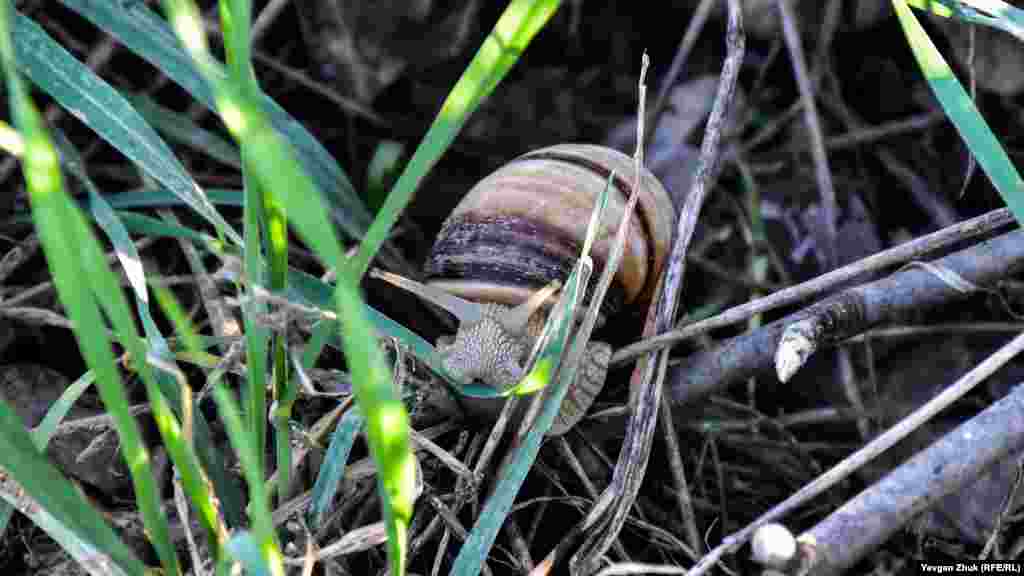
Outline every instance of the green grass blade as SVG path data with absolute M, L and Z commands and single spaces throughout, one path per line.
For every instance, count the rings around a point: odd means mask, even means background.
M 252 576 L 270 576 L 272 572 L 265 559 L 261 554 L 260 547 L 251 533 L 243 530 L 236 533 L 232 536 L 227 545 L 227 549 L 232 556 L 245 567 L 246 573 Z
M 215 558 L 221 557 L 223 527 L 207 487 L 208 483 L 200 467 L 195 453 L 192 435 L 193 423 L 191 403 L 191 390 L 175 363 L 169 347 L 150 313 L 148 289 L 141 259 L 127 231 L 111 207 L 98 192 L 87 174 L 82 160 L 73 146 L 58 131 L 54 136 L 61 150 L 65 167 L 80 180 L 90 194 L 90 204 L 94 218 L 110 240 L 136 297 L 136 310 L 144 328 L 152 361 L 158 361 L 163 370 L 154 374 L 148 371 L 142 373 L 149 396 L 158 430 L 182 478 L 184 488 L 197 510 Z M 157 383 L 161 380 L 164 388 L 177 386 L 179 403 L 178 413 L 188 419 L 187 432 L 183 437 L 182 430 Z M 179 312 L 178 316 L 170 315 L 180 323 L 185 316 Z M 173 299 L 164 307 L 174 310 Z M 122 325 L 131 321 L 122 315 Z M 96 283 L 107 281 L 97 278 Z M 172 375 L 180 375 L 177 380 Z
M 391 573 L 400 576 L 404 573 L 406 534 L 414 497 L 415 462 L 409 446 L 408 415 L 392 384 L 388 368 L 384 362 L 358 295 L 357 282 L 350 276 L 342 275 L 335 293 L 340 316 L 346 318 L 342 333 L 343 349 L 352 374 L 355 394 L 367 422 L 367 436 L 371 451 L 378 464 L 384 519 L 388 530 Z M 174 22 L 178 35 L 189 40 L 186 46 L 212 83 L 221 117 L 242 149 L 243 160 L 263 189 L 272 191 L 285 208 L 294 229 L 325 262 L 337 266 L 343 262 L 343 252 L 332 227 L 328 225 L 319 196 L 311 180 L 301 170 L 290 148 L 281 140 L 242 86 L 216 78 L 204 47 L 203 30 L 193 3 L 184 0 L 165 0 L 169 21 Z M 240 445 L 245 440 L 239 416 L 228 414 L 232 407 L 231 399 L 222 386 L 216 386 L 215 396 L 227 422 L 229 433 L 240 455 L 253 448 Z M 265 494 L 253 465 L 257 456 L 250 454 L 243 463 L 252 492 L 252 505 L 266 506 Z M 254 535 L 264 557 L 274 547 L 257 524 Z
M 160 510 L 160 500 L 148 463 L 149 458 L 136 422 L 132 417 L 106 328 L 98 306 L 97 298 L 114 298 L 127 311 L 122 294 L 82 216 L 64 192 L 57 154 L 45 130 L 40 116 L 15 70 L 13 45 L 8 34 L 8 4 L 4 2 L 1 32 L 4 68 L 12 114 L 25 142 L 23 167 L 39 236 L 59 296 L 76 328 L 75 335 L 84 358 L 97 377 L 98 386 L 105 405 L 112 416 L 133 482 L 139 507 L 148 533 L 164 568 L 170 574 L 179 574 L 179 567 L 170 539 L 167 523 Z M 107 291 L 91 281 L 104 270 L 115 288 Z M 134 326 L 129 317 L 128 330 L 121 324 L 122 334 L 133 334 Z M 129 337 L 129 346 L 137 340 Z M 80 284 L 86 279 L 87 290 Z
M 9 474 L 38 505 L 22 508 L 34 522 L 49 533 L 78 561 L 111 562 L 124 574 L 138 575 L 144 573 L 145 567 L 105 522 L 101 514 L 91 507 L 77 490 L 39 451 L 18 417 L 5 402 L 0 401 L 0 464 L 4 470 L 0 471 L 0 494 L 9 504 L 18 505 L 17 498 L 13 497 L 18 491 L 3 480 L 3 473 Z
M 185 493 L 199 514 L 200 521 L 206 532 L 208 544 L 216 563 L 224 557 L 224 547 L 227 536 L 227 529 L 220 516 L 216 502 L 209 490 L 209 480 L 200 465 L 195 449 L 193 409 L 185 409 L 184 402 L 179 412 L 185 425 L 184 431 L 161 393 L 155 390 L 155 383 L 147 382 L 157 426 L 180 475 Z M 185 312 L 169 290 L 162 288 L 156 290 L 157 298 L 165 314 L 172 322 L 186 350 L 196 352 L 201 350 L 201 343 Z M 179 383 L 178 390 L 181 398 L 192 395 L 184 376 L 173 362 L 157 358 L 157 366 L 166 372 L 165 377 L 172 373 Z
M 388 536 L 388 553 L 392 574 L 404 575 L 407 549 L 407 530 L 411 521 L 415 496 L 416 462 L 409 445 L 409 420 L 404 405 L 392 386 L 390 371 L 373 335 L 371 326 L 365 315 L 365 308 L 354 287 L 341 282 L 336 293 L 339 315 L 346 319 L 343 329 L 343 348 L 352 376 L 354 391 L 366 421 L 366 434 L 371 453 L 378 465 L 378 483 L 383 505 L 383 516 Z
M 63 168 L 78 180 L 88 192 L 90 212 L 98 225 L 105 233 L 112 246 L 132 289 L 136 296 L 137 308 L 150 341 L 154 347 L 167 349 L 149 313 L 146 280 L 141 258 L 127 230 L 110 205 L 106 202 L 89 176 L 83 160 L 74 146 L 59 130 L 54 130 L 52 134 L 56 146 L 61 155 Z
M 115 209 L 150 208 L 182 205 L 181 199 L 162 188 L 143 188 L 141 189 L 103 195 Z M 221 205 L 237 207 L 242 207 L 244 202 L 243 190 L 234 189 L 207 189 L 206 193 L 209 200 L 216 205 Z
M 247 377 L 245 383 L 245 393 L 246 413 L 251 439 L 259 447 L 256 452 L 257 461 L 256 465 L 261 472 L 265 470 L 264 450 L 267 434 L 267 399 L 266 390 L 267 354 L 270 347 L 270 331 L 256 319 L 268 311 L 266 304 L 257 298 L 249 297 L 242 307 L 242 312 L 245 331 L 247 362 Z M 244 289 L 252 296 L 252 286 L 265 287 L 266 274 L 262 250 L 263 226 L 262 201 L 257 187 L 248 185 L 245 191 L 244 221 L 245 245 L 244 260 L 249 289 L 239 285 L 240 293 Z M 246 179 L 251 185 L 251 178 Z
M 106 201 L 113 207 L 119 209 L 119 216 L 129 231 L 148 235 L 147 229 L 141 223 L 152 219 L 143 215 L 125 212 L 122 210 L 138 208 L 153 208 L 169 206 L 181 206 L 185 204 L 180 198 L 162 188 L 146 188 L 111 194 L 103 194 Z M 243 194 L 241 190 L 231 189 L 206 189 L 207 198 L 214 204 L 236 207 L 243 207 Z M 157 221 L 152 234 L 211 239 L 218 245 L 224 244 L 210 235 L 188 228 L 176 227 L 168 228 Z M 0 227 L 31 223 L 30 213 L 23 213 L 0 221 Z M 87 197 L 81 203 L 81 209 L 91 212 L 91 205 Z M 188 231 L 179 233 L 167 234 L 168 230 Z M 126 220 L 132 219 L 131 223 Z
M 269 290 L 279 292 L 285 289 L 288 276 L 288 235 L 286 214 L 283 205 L 258 178 L 253 178 L 251 163 L 256 160 L 247 153 L 243 158 L 246 190 L 253 190 L 247 197 L 247 202 L 260 202 L 257 218 L 263 240 L 261 247 L 269 264 Z M 293 404 L 297 396 L 297 387 L 290 377 L 285 342 L 286 335 L 275 331 L 270 342 L 274 399 L 274 409 L 271 415 L 275 427 L 276 483 L 281 500 L 287 497 L 290 486 L 291 462 L 291 445 L 290 422 Z M 254 101 L 259 98 L 260 91 L 251 65 L 249 45 L 250 41 L 251 7 L 248 0 L 221 0 L 219 4 L 229 71 L 229 81 L 240 89 L 247 100 Z M 247 252 L 247 262 L 251 261 Z
M 284 576 L 283 560 L 274 530 L 267 497 L 256 451 L 257 447 L 252 443 L 240 416 L 237 403 L 232 394 L 221 382 L 214 387 L 213 394 L 231 442 L 239 459 L 250 490 L 250 516 L 253 541 L 252 549 L 256 550 L 259 557 L 266 566 L 269 574 L 276 576 Z M 226 545 L 230 553 L 235 554 L 236 545 L 234 539 Z
M 236 147 L 217 133 L 204 129 L 193 121 L 191 117 L 162 106 L 143 94 L 127 95 L 127 98 L 142 117 L 146 119 L 154 128 L 171 140 L 208 156 L 230 167 L 241 169 L 241 158 Z M 211 202 L 216 203 L 211 197 Z
M 214 92 L 189 55 L 184 51 L 166 22 L 141 2 L 126 2 L 83 0 L 61 0 L 62 4 L 75 11 L 118 40 L 127 48 L 152 64 L 209 109 L 215 110 Z M 346 175 L 322 145 L 297 121 L 265 95 L 260 101 L 262 110 L 276 130 L 293 146 L 302 165 L 315 181 L 329 203 L 330 214 L 350 238 L 361 238 L 369 225 L 371 217 Z M 210 82 L 224 81 L 225 75 L 219 65 L 211 63 Z
M 386 140 L 378 143 L 367 168 L 366 186 L 365 195 L 371 209 L 378 210 L 386 198 L 388 190 L 400 174 L 401 162 L 405 153 L 405 148 L 402 143 L 391 140 Z
M 366 304 L 365 312 L 375 331 L 382 336 L 398 339 L 408 351 L 442 377 L 447 377 L 450 384 L 457 387 L 459 383 L 445 373 L 442 360 L 436 349 L 424 339 L 401 324 L 389 318 Z M 337 313 L 332 286 L 304 272 L 297 270 L 291 270 L 286 295 L 289 299 L 309 306 Z M 496 393 L 489 387 L 481 386 L 487 390 L 479 395 L 492 398 Z M 332 325 L 337 326 L 336 320 L 324 320 Z
M 969 23 L 984 25 L 1005 31 L 1019 39 L 1024 41 L 1024 11 L 1000 0 L 906 0 L 907 4 L 940 17 L 953 18 Z
M 31 431 L 32 440 L 40 452 L 44 452 L 50 440 L 58 427 L 79 397 L 94 381 L 92 372 L 87 372 L 70 385 L 50 407 L 42 421 Z M 13 508 L 9 503 L 4 502 L 0 504 L 0 538 L 4 534 L 12 514 Z
M 221 250 L 222 244 L 214 237 L 187 227 L 168 223 L 146 215 L 133 212 L 117 211 L 117 216 L 126 229 L 131 232 L 151 237 L 185 238 L 205 247 L 209 250 L 218 254 Z
M 242 239 L 219 214 L 160 137 L 121 95 L 65 50 L 30 19 L 16 14 L 13 31 L 19 66 L 32 81 L 53 97 L 64 107 L 72 111 L 89 127 L 144 170 L 149 175 L 173 192 L 230 239 L 240 244 Z
M 64 391 L 58 399 L 47 411 L 46 415 L 43 419 L 31 432 L 33 442 L 41 452 L 45 450 L 51 438 L 74 404 L 81 395 L 95 380 L 92 371 L 87 371 Z
M 515 63 L 534 36 L 555 12 L 560 4 L 560 0 L 512 0 L 509 4 L 448 96 L 434 121 L 379 211 L 376 218 L 363 239 L 356 257 L 348 264 L 355 278 L 362 278 L 392 227 L 424 178 L 452 142 L 470 115 L 493 90 Z
M 892 0 L 895 10 L 911 48 L 925 77 L 947 115 L 957 129 L 967 146 L 1004 200 L 1018 222 L 1024 222 L 1024 183 L 1005 151 L 961 85 L 904 0 Z
M 129 412 L 129 404 L 99 308 L 102 304 L 115 327 L 123 336 L 122 342 L 133 354 L 133 359 L 145 358 L 145 348 L 134 332 L 134 322 L 117 280 L 106 264 L 102 250 L 86 226 L 83 218 L 65 196 L 59 194 L 55 207 L 39 200 L 33 206 L 44 249 L 60 296 L 75 326 L 78 343 L 87 363 L 97 376 L 97 383 L 106 408 L 114 418 L 122 444 L 122 451 L 133 477 L 137 503 L 165 569 L 177 574 L 177 563 L 161 507 L 160 496 L 151 473 L 148 454 L 135 421 Z M 83 282 L 92 290 L 82 290 Z M 55 214 L 46 214 L 51 209 Z
M 349 410 L 343 417 L 332 435 L 331 439 L 312 491 L 312 502 L 307 514 L 311 529 L 315 531 L 321 525 L 324 515 L 328 512 L 339 487 L 350 452 L 364 420 L 357 410 Z

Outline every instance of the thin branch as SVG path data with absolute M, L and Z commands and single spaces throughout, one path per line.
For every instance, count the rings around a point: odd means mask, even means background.
M 826 291 L 833 289 L 854 279 L 892 266 L 901 265 L 935 251 L 966 240 L 977 238 L 1008 226 L 1016 222 L 1007 208 L 996 210 L 878 253 L 808 281 L 761 298 L 732 308 L 714 317 L 694 323 L 620 349 L 613 355 L 610 365 L 614 367 L 653 350 L 674 345 L 680 341 L 720 328 L 747 320 L 750 316 L 800 302 Z
M 1024 333 L 987 358 L 950 387 L 903 419 L 896 425 L 768 511 L 741 531 L 729 536 L 688 572 L 688 576 L 698 576 L 707 572 L 726 554 L 734 552 L 747 541 L 758 527 L 779 519 L 846 478 L 882 452 L 891 447 L 968 392 L 1018 354 L 1024 349 Z M 956 430 L 962 434 L 965 426 L 974 435 L 969 448 L 961 445 L 950 455 L 948 445 L 942 445 L 934 451 L 930 450 L 909 461 L 910 469 L 918 469 L 922 460 L 930 463 L 923 472 L 927 476 L 935 476 L 935 453 L 950 460 L 945 464 L 954 468 L 953 475 L 959 477 L 965 469 L 977 467 L 977 461 L 966 467 L 968 452 L 986 452 L 990 449 L 1001 455 L 1014 445 L 1019 449 L 1024 439 L 1024 420 L 1020 416 L 1024 411 L 1024 389 L 1017 387 L 1013 393 L 983 412 L 979 419 L 967 423 Z M 850 550 L 864 551 L 864 547 L 884 540 L 874 541 L 881 531 L 886 537 L 892 533 L 883 530 L 875 532 L 860 528 L 870 518 L 858 516 L 858 522 L 850 523 L 848 504 L 839 510 L 844 514 L 833 513 L 829 522 L 839 522 L 843 527 L 842 552 L 835 553 L 853 561 L 860 555 L 848 555 Z M 895 492 L 887 490 L 874 493 L 874 499 L 879 493 L 890 499 Z M 903 514 L 913 514 L 923 509 L 919 503 Z M 896 480 L 902 484 L 905 480 L 891 474 L 883 482 Z M 894 531 L 899 524 L 890 517 L 887 521 Z M 810 534 L 825 536 L 817 527 Z M 983 455 L 982 461 L 994 457 L 991 453 Z M 848 530 L 851 525 L 859 526 L 857 530 Z M 862 505 L 862 500 L 854 500 L 855 505 Z M 837 564 L 837 568 L 848 563 L 844 561 Z M 1012 427 L 1008 434 L 1001 429 Z
M 611 483 L 582 523 L 584 542 L 570 561 L 570 571 L 587 574 L 595 572 L 602 557 L 616 539 L 637 496 L 645 474 L 656 424 L 664 378 L 667 371 L 668 355 L 667 350 L 638 365 L 631 380 L 633 412 Z M 686 254 L 696 226 L 697 217 L 706 198 L 720 158 L 719 146 L 745 51 L 745 38 L 742 25 L 742 12 L 738 0 L 728 0 L 727 51 L 714 104 L 708 120 L 691 188 L 685 199 L 668 265 L 662 280 L 663 284 L 645 329 L 645 334 L 651 327 L 656 334 L 667 330 L 673 325 L 685 272 Z
M 901 321 L 912 314 L 962 299 L 972 292 L 961 286 L 951 286 L 946 278 L 936 275 L 935 270 L 946 270 L 977 286 L 989 286 L 1024 267 L 1024 231 L 1016 230 L 932 262 L 930 267 L 916 266 L 871 283 L 851 288 L 757 330 L 731 339 L 711 349 L 690 356 L 672 370 L 671 401 L 677 406 L 690 403 L 710 393 L 773 368 L 775 354 L 784 331 L 788 326 L 815 317 L 822 332 L 813 337 L 818 343 L 832 344 L 884 323 Z
M 1024 449 L 1024 386 L 1018 385 L 1006 396 L 944 436 L 925 450 L 916 455 L 828 516 L 798 539 L 804 543 L 802 551 L 810 557 L 812 573 L 816 575 L 839 574 L 875 549 L 922 512 L 944 497 L 969 486 L 996 463 Z M 1024 348 L 1024 335 L 1019 337 L 998 352 L 999 360 L 1005 362 Z M 925 418 L 946 407 L 947 403 L 941 403 L 926 414 L 923 407 L 913 414 Z M 898 425 L 911 429 L 920 424 L 907 418 Z M 960 394 L 959 382 L 942 395 Z M 987 360 L 994 368 L 999 368 L 994 356 Z M 979 383 L 982 377 L 973 377 L 972 382 Z M 887 434 L 896 434 L 896 427 Z M 858 530 L 849 530 L 854 524 Z
M 824 231 L 827 239 L 828 268 L 834 267 L 837 262 L 837 232 L 836 228 L 837 206 L 835 193 L 824 145 L 824 139 L 815 101 L 813 85 L 809 77 L 798 30 L 789 4 L 790 0 L 777 0 L 783 33 L 803 104 L 804 118 L 810 138 L 810 148 L 814 161 L 816 177 L 822 202 Z

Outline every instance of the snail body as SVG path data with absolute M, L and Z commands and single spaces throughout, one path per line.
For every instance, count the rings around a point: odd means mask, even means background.
M 602 272 L 628 199 L 634 172 L 633 159 L 617 151 L 595 145 L 564 144 L 527 153 L 495 171 L 475 185 L 446 219 L 425 264 L 426 288 L 403 279 L 402 286 L 450 311 L 461 322 L 454 339 L 439 340 L 437 348 L 449 373 L 464 381 L 476 380 L 502 391 L 514 386 L 523 375 L 523 366 L 544 323 L 545 315 L 540 311 L 555 282 L 564 282 L 578 259 L 594 204 L 614 171 L 609 198 L 591 254 L 595 278 Z M 675 223 L 675 209 L 667 192 L 650 172 L 641 168 L 640 194 L 621 263 L 601 309 L 606 319 L 626 308 L 649 302 L 667 256 Z M 563 434 L 580 420 L 603 386 L 612 347 L 605 343 L 590 342 L 575 380 L 548 435 Z

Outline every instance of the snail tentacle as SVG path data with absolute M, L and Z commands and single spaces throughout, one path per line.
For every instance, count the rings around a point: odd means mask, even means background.
M 478 323 L 484 314 L 480 304 L 463 299 L 439 288 L 418 282 L 393 273 L 377 269 L 373 269 L 370 276 L 383 280 L 408 291 L 442 308 L 456 317 L 460 323 Z
M 540 290 L 536 292 L 525 302 L 515 307 L 507 309 L 498 316 L 499 321 L 510 334 L 525 335 L 531 316 L 541 308 L 552 295 L 560 289 L 562 283 L 556 279 Z

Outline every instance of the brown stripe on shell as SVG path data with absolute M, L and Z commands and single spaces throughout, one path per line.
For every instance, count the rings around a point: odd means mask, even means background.
M 555 278 L 565 281 L 579 255 L 580 246 L 574 239 L 553 227 L 517 216 L 487 216 L 471 213 L 465 213 L 446 221 L 433 247 L 425 265 L 426 280 L 466 280 L 539 289 Z M 613 283 L 601 307 L 606 318 L 622 309 L 624 297 L 622 288 Z M 595 258 L 592 279 L 600 276 L 605 261 Z
M 565 162 L 590 171 L 599 175 L 602 179 L 607 180 L 613 173 L 611 169 L 601 163 L 579 154 L 567 153 L 557 147 L 551 147 L 528 153 L 513 160 L 510 164 L 537 159 Z M 632 192 L 632 175 L 625 175 L 615 172 L 612 180 L 612 190 L 618 194 L 621 205 L 625 206 Z M 642 229 L 644 239 L 653 237 L 646 218 L 636 218 Z M 654 260 L 654 252 L 652 249 L 649 263 L 653 268 Z M 639 201 L 636 207 L 637 213 L 643 209 Z M 648 281 L 657 282 L 657 278 Z M 630 180 L 626 180 L 625 176 L 629 176 Z M 609 202 L 613 201 L 609 197 Z

